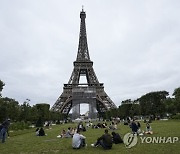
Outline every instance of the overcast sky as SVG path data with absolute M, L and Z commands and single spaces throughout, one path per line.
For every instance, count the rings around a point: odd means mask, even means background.
M 78 46 L 80 25 L 80 19 L 79 15 L 83 5 L 86 12 L 86 25 L 90 58 L 95 63 L 93 67 L 100 83 L 104 83 L 106 93 L 107 93 L 118 107 L 122 100 L 130 99 L 134 100 L 149 92 L 164 90 L 169 91 L 171 96 L 175 88 L 180 86 L 180 0 L 110 0 L 68 0 L 0 0 L 0 79 L 6 84 L 2 93 L 3 97 L 10 97 L 22 103 L 28 98 L 31 105 L 38 103 L 48 103 L 52 106 L 63 91 L 63 84 L 68 82 L 73 69 L 73 63 L 76 59 Z

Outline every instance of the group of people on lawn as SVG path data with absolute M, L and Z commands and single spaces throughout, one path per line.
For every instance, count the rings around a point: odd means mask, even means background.
M 132 130 L 132 132 L 133 134 L 142 135 L 145 133 L 146 134 L 153 134 L 153 132 L 151 127 L 148 121 L 146 124 L 146 130 L 144 131 L 141 130 L 141 126 L 139 122 L 139 121 L 132 120 L 129 125 Z
M 123 141 L 118 133 L 113 132 L 115 131 L 112 132 L 112 136 L 109 134 L 108 129 L 105 129 L 104 133 L 101 137 L 100 136 L 94 144 L 91 144 L 92 147 L 96 147 L 101 146 L 105 149 L 110 149 L 112 148 L 112 144 L 114 143 L 116 144 L 123 143 Z M 81 134 L 80 135 L 80 130 L 76 130 L 78 131 L 73 135 L 72 142 L 72 147 L 75 149 L 81 149 L 79 148 L 84 147 L 86 146 L 85 139 L 86 137 Z
M 61 133 L 61 134 L 56 137 L 60 138 L 69 138 L 73 137 L 73 136 L 77 130 L 75 126 L 75 128 L 71 127 L 70 126 L 67 130 L 67 132 L 64 128 Z
M 92 147 L 96 147 L 100 146 L 104 148 L 102 149 L 111 149 L 113 143 L 116 144 L 123 143 L 123 141 L 118 133 L 117 133 L 113 131 L 110 136 L 109 132 L 108 134 L 108 129 L 109 129 L 114 130 L 109 126 L 107 130 L 106 128 L 103 135 L 97 139 L 97 141 L 93 144 L 91 144 Z M 140 129 L 141 126 L 139 122 L 138 121 L 132 120 L 129 126 L 132 130 L 132 133 L 136 135 L 151 134 L 153 134 L 152 129 L 149 123 L 147 121 L 146 125 L 146 129 L 145 132 Z M 78 149 L 87 145 L 85 143 L 85 139 L 86 137 L 81 134 L 79 129 L 77 129 L 77 130 L 73 136 L 72 141 L 72 146 L 74 149 Z M 112 122 L 112 125 L 110 125 L 111 127 L 114 123 Z
M 103 123 L 103 124 L 98 123 L 96 128 L 106 128 L 104 134 L 100 137 L 97 139 L 96 143 L 90 145 L 93 147 L 96 147 L 100 145 L 101 146 L 105 149 L 111 149 L 113 143 L 117 144 L 119 143 L 123 143 L 123 141 L 118 133 L 112 132 L 111 135 L 108 133 L 108 129 L 113 130 L 117 129 L 117 127 L 114 127 L 114 123 L 113 122 L 109 125 L 113 127 L 109 127 Z M 82 122 L 80 122 L 77 127 L 78 128 L 69 127 L 67 130 L 63 129 L 60 135 L 56 136 L 59 138 L 72 138 L 72 146 L 74 149 L 78 149 L 82 147 L 86 146 L 86 142 L 85 141 L 86 137 L 81 134 L 81 132 L 86 131 L 87 128 L 85 128 Z M 90 124 L 92 126 L 94 126 L 96 125 Z M 87 127 L 87 125 L 85 126 Z M 91 127 L 93 128 L 95 127 Z
M 105 149 L 111 149 L 114 142 L 114 144 L 124 143 L 123 142 L 123 141 L 118 133 L 114 132 L 115 129 L 117 129 L 116 123 L 115 125 L 114 122 L 112 122 L 109 128 L 104 122 L 102 125 L 98 123 L 98 127 L 96 128 L 105 128 L 104 133 L 101 137 L 99 137 L 95 143 L 90 145 L 93 147 L 96 147 L 101 146 Z M 77 127 L 71 128 L 70 126 L 67 130 L 67 132 L 64 128 L 63 130 L 59 136 L 56 137 L 65 138 L 72 138 L 72 147 L 75 149 L 81 149 L 79 148 L 84 147 L 87 145 L 85 141 L 86 137 L 81 134 L 82 131 L 86 131 L 86 128 L 84 127 L 82 122 L 80 122 Z M 149 123 L 146 123 L 146 130 L 145 132 L 141 131 L 140 127 L 141 127 L 140 123 L 134 120 L 133 119 L 129 125 L 132 130 L 132 133 L 135 134 L 140 135 L 145 133 L 146 134 L 153 134 L 152 129 Z M 6 134 L 8 134 L 8 128 L 10 124 L 10 119 L 8 119 L 2 123 L 0 127 L 0 139 L 2 139 L 2 143 L 4 143 L 5 142 Z M 43 128 L 37 129 L 36 130 L 36 135 L 39 136 L 44 136 L 46 135 Z M 111 135 L 108 130 L 108 129 L 112 130 L 112 131 Z M 92 124 L 90 125 L 94 126 Z M 95 127 L 91 127 L 93 128 Z

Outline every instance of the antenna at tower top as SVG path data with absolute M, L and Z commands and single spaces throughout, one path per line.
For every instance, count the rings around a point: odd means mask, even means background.
M 84 12 L 84 5 L 82 5 L 82 12 Z

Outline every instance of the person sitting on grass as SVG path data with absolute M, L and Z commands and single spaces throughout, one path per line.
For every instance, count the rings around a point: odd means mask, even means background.
M 145 134 L 153 134 L 152 128 L 151 127 L 149 123 L 146 123 L 146 129 Z
M 70 138 L 74 135 L 71 134 L 71 130 L 70 126 L 66 132 L 65 137 L 66 138 Z
M 35 132 L 36 136 L 39 136 L 39 128 L 38 128 L 35 130 L 36 134 Z
M 144 132 L 144 131 L 141 130 L 141 125 L 139 121 L 137 121 L 136 124 L 138 128 L 137 133 L 138 135 L 142 136 Z
M 131 127 L 133 135 L 134 134 L 138 134 L 137 131 L 138 131 L 138 127 L 134 119 L 133 120 L 131 123 Z
M 96 147 L 100 145 L 105 149 L 111 149 L 112 147 L 112 136 L 109 134 L 107 129 L 105 129 L 105 133 L 99 138 L 98 138 L 96 143 L 95 144 L 91 144 L 92 147 Z
M 46 136 L 46 135 L 43 128 L 41 127 L 39 131 L 39 136 Z
M 84 126 L 82 122 L 81 121 L 78 125 L 77 129 L 79 129 L 81 131 L 86 131 L 86 128 Z
M 73 138 L 74 133 L 75 135 L 76 129 L 72 127 L 71 126 L 70 133 L 72 136 Z
M 103 123 L 102 126 L 102 128 L 107 128 L 107 123 Z
M 114 122 L 112 122 L 111 124 L 110 122 L 109 129 L 114 130 Z
M 123 143 L 123 141 L 118 133 L 112 132 L 112 139 L 113 143 L 117 144 L 122 143 Z
M 117 127 L 117 123 L 114 124 L 114 128 L 116 131 Z
M 77 132 L 73 135 L 72 141 L 72 145 L 73 149 L 80 149 L 81 147 L 85 147 L 86 143 L 85 144 L 85 139 L 86 137 L 81 134 L 80 135 L 80 131 L 78 128 Z
M 63 129 L 60 135 L 57 136 L 57 138 L 64 138 L 66 134 L 66 133 L 65 129 Z

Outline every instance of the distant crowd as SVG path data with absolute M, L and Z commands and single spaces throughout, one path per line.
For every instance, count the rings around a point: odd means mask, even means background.
M 86 138 L 83 134 L 82 136 L 82 132 L 88 131 L 89 128 L 96 129 L 98 129 L 105 128 L 104 133 L 102 136 L 98 137 L 95 143 L 91 144 L 92 147 L 98 147 L 100 146 L 104 148 L 102 149 L 111 149 L 113 144 L 118 144 L 123 143 L 123 141 L 119 133 L 115 132 L 118 128 L 117 129 L 118 122 L 111 121 L 109 125 L 105 122 L 101 123 L 93 124 L 91 121 L 87 122 L 84 127 L 83 122 L 81 122 L 76 126 L 78 127 L 69 127 L 67 130 L 63 129 L 61 133 L 56 137 L 61 138 L 72 138 L 72 147 L 75 149 L 79 149 L 82 147 L 83 147 L 87 146 L 86 142 Z M 136 135 L 153 134 L 152 129 L 148 121 L 146 124 L 146 130 L 144 131 L 141 130 L 141 126 L 140 122 L 133 119 L 131 121 L 131 119 L 126 122 L 124 122 L 124 125 L 128 125 L 131 130 L 132 134 Z M 112 131 L 110 135 L 109 130 L 111 130 Z
M 72 148 L 75 149 L 79 149 L 88 145 L 86 143 L 86 138 L 82 133 L 89 130 L 90 129 L 104 129 L 104 134 L 98 137 L 96 141 L 90 145 L 93 147 L 101 147 L 104 149 L 111 149 L 113 144 L 119 144 L 123 143 L 123 141 L 120 135 L 116 130 L 118 130 L 118 127 L 119 121 L 112 121 L 107 123 L 106 121 L 102 122 L 98 122 L 97 124 L 94 124 L 90 121 L 85 123 L 85 125 L 80 121 L 76 127 L 69 127 L 67 130 L 63 129 L 57 137 L 58 138 L 72 138 Z M 141 130 L 141 126 L 140 122 L 133 119 L 127 118 L 127 119 L 123 121 L 125 126 L 126 124 L 130 128 L 132 134 L 136 135 L 153 134 L 152 128 L 150 125 L 151 121 L 144 121 L 146 124 L 146 128 L 145 130 Z M 6 119 L 0 126 L 0 138 L 2 141 L 2 143 L 4 143 L 8 134 L 8 128 L 10 124 L 10 119 Z M 41 127 L 36 129 L 35 134 L 37 136 L 45 136 L 47 135 L 43 127 Z M 45 128 L 49 130 L 50 123 L 47 123 Z M 108 132 L 111 131 L 111 133 Z

